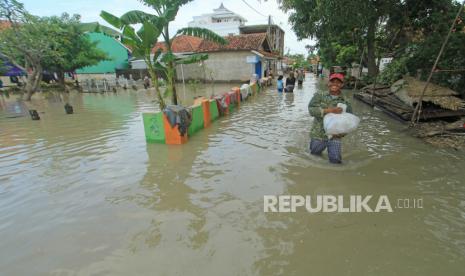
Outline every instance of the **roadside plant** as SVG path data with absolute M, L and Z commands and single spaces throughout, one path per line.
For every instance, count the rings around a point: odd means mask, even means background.
M 174 21 L 181 6 L 182 6 L 193 0 L 140 0 L 145 5 L 154 9 L 154 14 L 147 13 L 142 11 L 133 10 L 126 13 L 119 18 L 107 12 L 102 11 L 101 15 L 107 22 L 123 31 L 123 43 L 128 43 L 131 47 L 135 47 L 140 49 L 135 55 L 139 55 L 143 57 L 153 78 L 158 74 L 155 72 L 163 72 L 167 79 L 167 84 L 164 96 L 159 92 L 158 81 L 154 81 L 161 108 L 166 106 L 163 99 L 164 97 L 171 96 L 172 100 L 172 104 L 177 105 L 178 101 L 175 84 L 176 74 L 176 65 L 196 63 L 208 59 L 208 54 L 195 54 L 187 56 L 179 56 L 173 53 L 172 48 L 172 42 L 178 36 L 184 35 L 193 36 L 212 41 L 223 45 L 227 43 L 225 39 L 210 30 L 203 28 L 197 28 L 189 27 L 180 29 L 172 36 L 170 36 L 169 29 L 169 24 Z M 152 50 L 158 41 L 160 35 L 164 41 L 164 49 L 158 49 L 152 54 Z M 143 26 L 136 33 L 132 25 L 140 24 Z

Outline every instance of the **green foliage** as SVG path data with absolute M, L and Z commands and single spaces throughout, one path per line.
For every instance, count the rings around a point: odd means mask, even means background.
M 95 26 L 94 30 L 93 31 L 93 32 L 98 33 L 102 33 L 101 27 L 99 23 L 98 22 Z
M 133 53 L 136 57 L 143 56 L 148 66 L 151 73 L 152 77 L 156 77 L 156 71 L 162 71 L 167 77 L 167 88 L 165 91 L 165 95 L 172 94 L 172 104 L 177 104 L 177 99 L 175 83 L 175 78 L 176 74 L 175 69 L 177 64 L 186 64 L 199 62 L 208 58 L 208 55 L 194 55 L 186 57 L 178 57 L 172 52 L 171 45 L 172 41 L 179 35 L 186 35 L 195 36 L 221 44 L 226 44 L 226 40 L 208 29 L 200 28 L 184 28 L 179 30 L 172 38 L 169 33 L 169 23 L 175 20 L 178 11 L 181 6 L 192 0 L 143 0 L 142 3 L 154 10 L 155 14 L 152 14 L 141 11 L 130 11 L 126 13 L 119 18 L 102 10 L 101 17 L 116 28 L 123 30 L 123 43 L 130 45 L 133 49 Z M 160 34 L 164 39 L 166 51 L 163 55 L 160 49 L 155 53 L 153 59 L 149 56 Z M 142 28 L 136 33 L 131 25 L 142 24 Z M 160 107 L 164 107 L 163 97 L 159 97 Z M 155 85 L 158 92 L 158 84 Z
M 103 33 L 109 36 L 114 37 L 120 37 L 121 35 L 122 34 L 118 32 L 111 28 L 104 26 L 101 25 L 97 22 L 92 22 L 88 23 L 80 23 L 79 26 L 80 30 L 85 33 L 86 32 L 92 32 Z
M 51 33 L 56 33 L 57 27 L 52 24 L 45 18 L 36 17 L 28 14 L 24 11 L 22 17 L 24 21 L 20 22 L 14 21 L 11 28 L 8 28 L 0 32 L 0 51 L 12 61 L 28 61 L 30 66 L 37 64 L 45 57 L 53 56 L 57 53 L 52 49 L 56 49 L 58 44 L 55 38 L 49 35 Z
M 293 70 L 301 68 L 307 68 L 309 64 L 307 60 L 303 54 L 286 54 L 285 56 L 293 60 L 294 62 L 291 66 Z
M 409 58 L 404 56 L 394 59 L 393 60 L 393 61 L 387 65 L 385 69 L 379 74 L 378 78 L 378 82 L 384 84 L 390 85 L 396 81 L 400 79 L 401 79 L 404 74 L 408 73 L 407 63 L 408 59 Z
M 2 75 L 9 70 L 8 66 L 4 63 L 6 63 L 6 59 L 5 61 L 1 56 L 0 54 L 0 75 Z
M 59 31 L 58 26 L 50 22 L 49 18 L 42 18 L 31 15 L 24 9 L 23 5 L 13 0 L 4 0 L 0 2 L 0 19 L 9 23 L 10 27 L 0 32 L 0 52 L 10 61 L 15 65 L 25 70 L 29 68 L 29 72 L 25 88 L 26 92 L 26 100 L 30 100 L 34 92 L 39 88 L 42 77 L 43 63 L 48 58 L 56 58 L 59 54 L 59 40 L 56 36 Z
M 151 55 L 152 49 L 156 44 L 161 33 L 161 29 L 156 26 L 152 23 L 156 16 L 137 11 L 130 11 L 124 14 L 120 17 L 115 16 L 103 10 L 100 15 L 102 18 L 114 27 L 122 31 L 122 43 L 131 47 L 133 56 L 137 58 L 142 58 L 146 63 L 157 94 L 157 101 L 161 110 L 163 110 L 166 106 L 165 100 L 160 91 L 159 77 L 158 72 L 162 68 L 158 68 L 158 59 L 162 51 L 157 51 L 152 59 Z M 131 25 L 136 24 L 142 24 L 142 26 L 137 33 Z M 144 18 L 144 22 L 138 22 L 136 18 L 140 19 Z
M 14 64 L 23 69 L 30 69 L 26 85 L 27 99 L 29 99 L 38 88 L 42 77 L 42 72 L 45 68 L 50 71 L 59 73 L 62 81 L 64 72 L 69 72 L 81 67 L 95 64 L 106 57 L 104 53 L 97 49 L 95 44 L 91 43 L 83 34 L 80 28 L 80 16 L 76 15 L 71 16 L 64 14 L 60 17 L 39 17 L 31 15 L 24 9 L 23 5 L 14 0 L 4 0 L 0 2 L 0 19 L 7 21 L 11 27 L 0 32 L 0 52 Z
M 54 36 L 55 44 L 53 47 L 54 55 L 48 55 L 42 60 L 43 68 L 48 70 L 62 73 L 65 72 L 72 72 L 82 67 L 95 65 L 99 62 L 108 58 L 104 52 L 97 48 L 96 43 L 91 42 L 87 36 L 81 31 L 80 24 L 80 17 L 77 15 L 70 16 L 65 13 L 60 17 L 54 17 L 44 18 L 53 28 L 53 32 L 47 35 Z
M 357 61 L 359 59 L 358 50 L 356 46 L 352 45 L 347 46 L 337 45 L 336 51 L 337 53 L 336 58 L 336 62 L 338 65 L 350 67 L 352 63 Z
M 348 65 L 353 62 L 358 63 L 363 52 L 365 53 L 363 63 L 368 66 L 369 73 L 378 68 L 374 62 L 376 58 L 381 58 L 387 54 L 394 56 L 394 61 L 379 78 L 388 83 L 407 71 L 415 77 L 419 71 L 421 78 L 426 79 L 453 20 L 461 4 L 461 1 L 447 0 L 432 0 L 428 1 L 402 0 L 371 1 L 361 0 L 346 1 L 332 0 L 282 0 L 282 8 L 290 13 L 289 19 L 298 38 L 317 38 L 318 53 L 324 66 L 343 65 Z M 462 47 L 465 43 L 465 36 L 464 11 L 453 33 L 439 62 L 439 69 L 464 69 L 465 59 L 465 52 Z M 438 84 L 447 86 L 465 95 L 465 72 L 439 72 L 434 74 L 433 81 Z M 370 73 L 372 80 L 374 75 Z
M 365 46 L 367 48 L 366 59 L 370 75 L 374 75 L 377 70 L 375 60 L 376 44 L 375 46 L 377 28 L 385 23 L 388 14 L 397 8 L 395 0 L 377 1 L 355 0 L 349 1 L 327 0 L 283 0 L 282 8 L 286 11 L 290 11 L 290 21 L 297 36 L 302 39 L 310 37 L 318 39 L 319 54 L 324 65 L 327 67 L 335 65 L 345 65 L 338 62 L 349 64 L 353 62 L 358 62 Z M 334 48 L 334 44 L 342 46 L 339 50 Z M 342 49 L 344 53 L 338 53 Z

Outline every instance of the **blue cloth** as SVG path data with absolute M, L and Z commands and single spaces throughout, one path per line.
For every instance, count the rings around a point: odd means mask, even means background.
M 312 138 L 310 144 L 310 150 L 311 154 L 316 155 L 321 155 L 323 151 L 327 148 L 328 150 L 328 154 L 329 162 L 337 164 L 342 162 L 342 144 L 340 139 L 324 139 L 324 140 Z
M 276 90 L 280 93 L 284 92 L 283 91 L 283 88 L 279 88 Z
M 277 80 L 277 88 L 279 92 L 280 88 L 282 91 L 283 87 L 283 80 Z

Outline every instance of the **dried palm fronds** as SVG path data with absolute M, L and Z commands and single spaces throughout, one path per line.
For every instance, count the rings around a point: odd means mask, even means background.
M 456 111 L 460 109 L 465 109 L 465 101 L 464 101 L 457 97 L 459 93 L 448 88 L 444 87 L 434 84 L 430 83 L 427 90 L 425 92 L 423 99 L 424 102 L 430 102 L 436 104 L 442 108 Z M 391 91 L 400 99 L 407 104 L 413 107 L 417 103 L 422 92 L 426 82 L 421 81 L 411 77 L 405 76 L 403 77 L 405 78 L 394 83 L 391 87 Z

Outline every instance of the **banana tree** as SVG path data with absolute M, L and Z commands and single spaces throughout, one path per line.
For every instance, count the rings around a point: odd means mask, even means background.
M 183 58 L 179 58 L 173 54 L 171 47 L 171 43 L 177 36 L 184 35 L 193 36 L 201 38 L 207 40 L 215 42 L 222 45 L 227 44 L 227 40 L 220 36 L 210 30 L 203 28 L 195 28 L 193 27 L 183 28 L 177 31 L 177 32 L 173 37 L 169 38 L 168 28 L 166 26 L 161 34 L 166 33 L 166 37 L 165 42 L 167 50 L 166 54 L 163 57 L 163 61 L 166 69 L 165 70 L 168 77 L 168 83 L 170 83 L 169 89 L 172 94 L 172 100 L 174 104 L 177 104 L 177 96 L 175 84 L 176 70 L 176 65 L 181 64 L 185 64 L 196 63 L 208 59 L 208 55 L 202 54 L 193 55 Z
M 115 16 L 103 10 L 100 15 L 104 20 L 114 27 L 122 31 L 122 43 L 129 46 L 132 51 L 132 55 L 137 58 L 142 58 L 147 65 L 147 68 L 154 85 L 160 109 L 163 110 L 166 106 L 165 100 L 160 91 L 158 79 L 158 74 L 156 70 L 156 63 L 161 53 L 156 53 L 152 58 L 152 50 L 157 42 L 162 31 L 150 21 L 146 20 L 142 23 L 142 27 L 136 32 L 133 26 L 134 24 L 134 17 L 138 15 L 138 11 L 133 11 L 126 13 L 120 17 Z
M 155 26 L 160 31 L 165 43 L 166 50 L 163 54 L 161 50 L 156 52 L 157 59 L 155 63 L 157 70 L 162 70 L 167 75 L 167 88 L 166 93 L 171 94 L 172 98 L 172 103 L 176 105 L 178 104 L 175 82 L 176 74 L 176 65 L 194 63 L 208 58 L 207 54 L 199 54 L 186 57 L 180 57 L 175 55 L 172 50 L 172 42 L 177 36 L 184 35 L 194 36 L 221 44 L 226 44 L 227 42 L 224 38 L 209 30 L 204 28 L 183 28 L 177 31 L 175 35 L 171 37 L 169 31 L 169 26 L 170 22 L 174 21 L 178 12 L 180 7 L 193 0 L 138 0 L 147 6 L 153 8 L 156 14 L 151 14 L 140 11 L 132 11 L 127 13 L 125 19 L 128 23 L 135 24 L 144 24 L 144 22 L 149 22 Z

